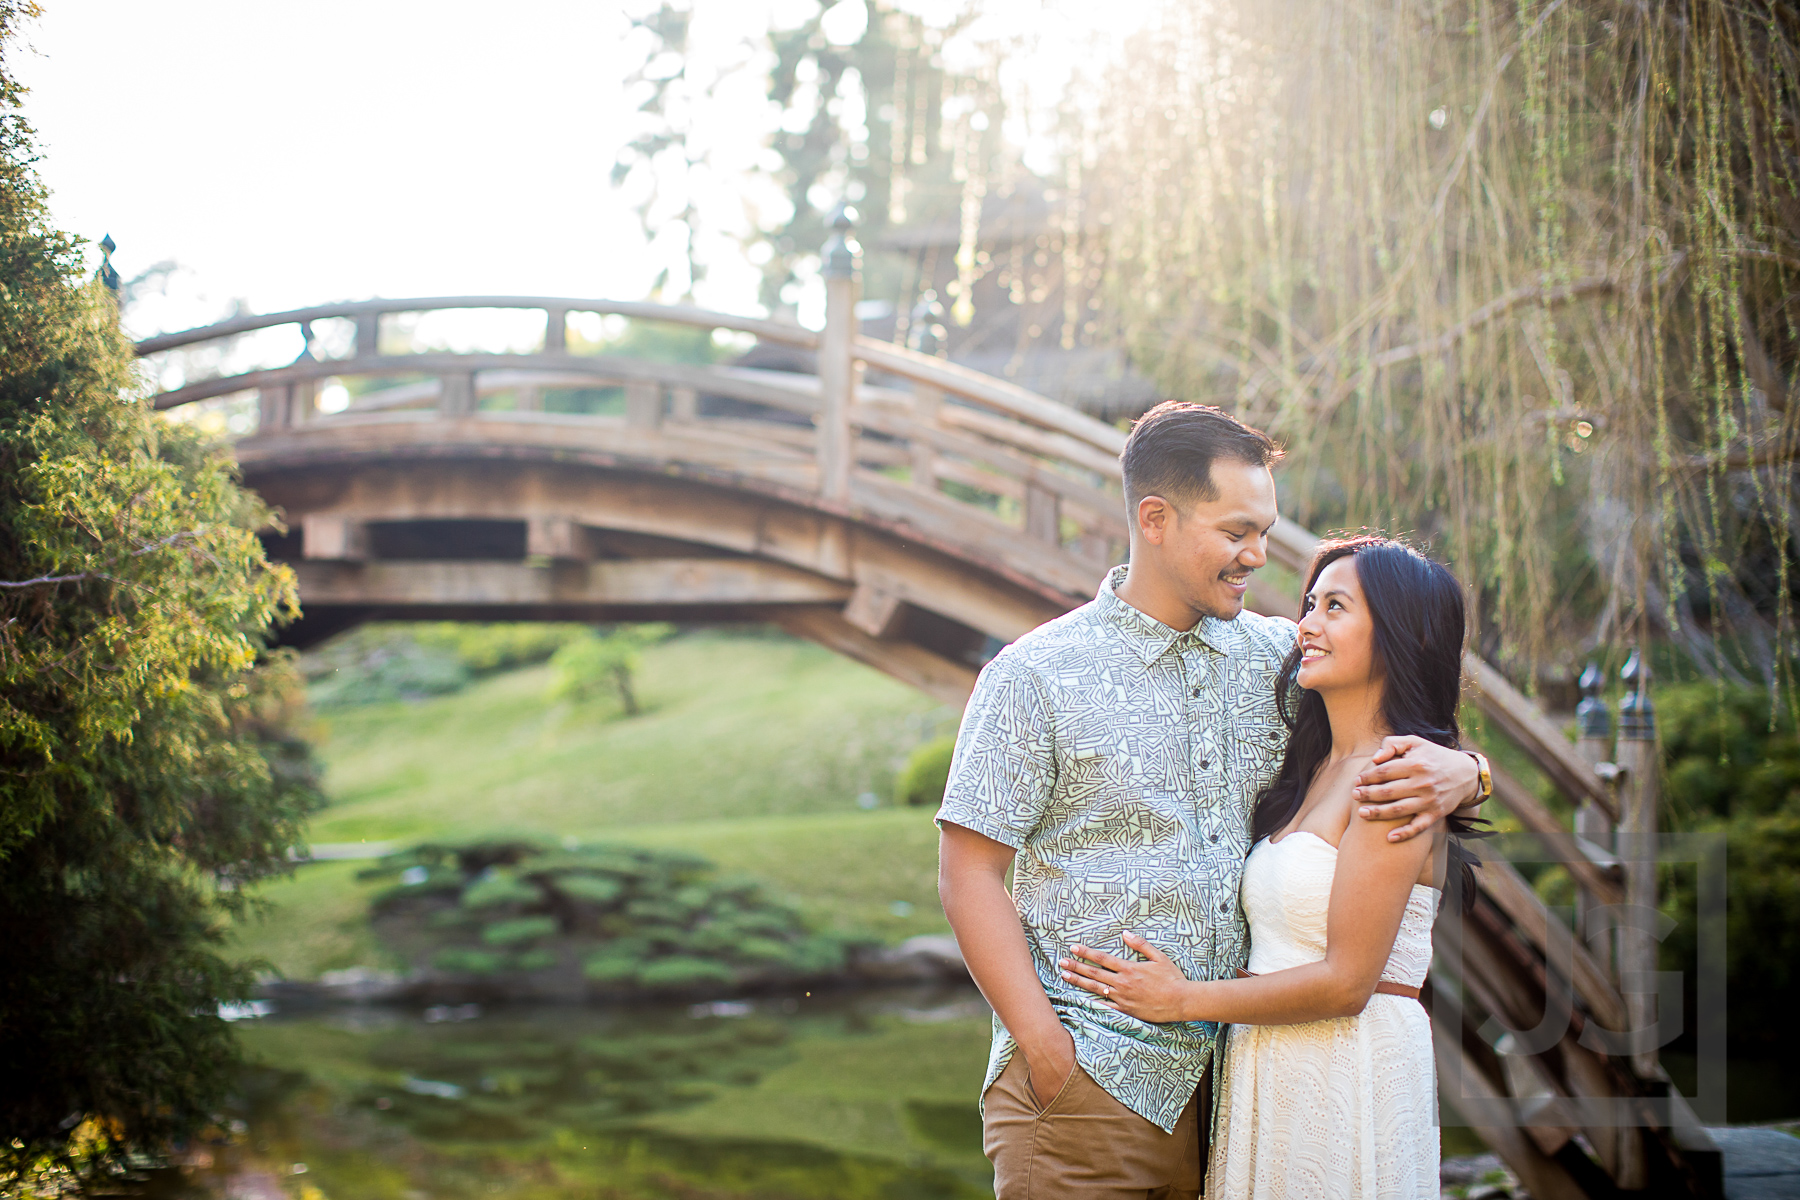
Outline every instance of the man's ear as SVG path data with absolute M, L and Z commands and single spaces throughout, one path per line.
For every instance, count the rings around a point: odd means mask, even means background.
M 1173 518 L 1172 508 L 1162 497 L 1151 495 L 1143 498 L 1138 502 L 1136 513 L 1138 531 L 1147 542 L 1154 545 L 1160 545 Z

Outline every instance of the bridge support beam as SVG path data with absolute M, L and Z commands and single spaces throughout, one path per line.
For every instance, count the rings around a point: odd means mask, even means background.
M 529 559 L 546 559 L 563 562 L 587 561 L 592 558 L 583 529 L 577 521 L 569 517 L 529 517 L 527 521 L 527 535 L 526 554 Z
M 329 513 L 313 513 L 304 515 L 301 523 L 304 558 L 310 560 L 341 561 L 362 561 L 368 557 L 369 550 L 366 525 L 348 515 Z
M 899 633 L 904 622 L 905 606 L 902 597 L 891 591 L 869 582 L 857 586 L 843 612 L 845 620 L 858 629 L 879 640 L 890 640 Z
M 978 673 L 973 667 L 957 662 L 907 642 L 880 640 L 851 624 L 841 613 L 831 608 L 797 607 L 765 610 L 763 618 L 795 636 L 806 638 L 838 653 L 872 667 L 921 690 L 945 704 L 959 709 L 966 704 Z

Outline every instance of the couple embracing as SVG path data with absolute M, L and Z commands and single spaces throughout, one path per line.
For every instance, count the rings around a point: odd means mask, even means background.
M 1018 639 L 983 669 L 964 719 L 941 812 L 940 894 L 971 972 L 997 1016 L 983 1099 L 984 1139 L 1000 1200 L 1360 1197 L 1436 1197 L 1440 1191 L 1431 1029 L 1418 993 L 1431 959 L 1431 925 L 1444 889 L 1465 884 L 1454 839 L 1489 789 L 1485 762 L 1456 748 L 1464 600 L 1451 574 L 1405 546 L 1374 536 L 1323 544 L 1307 577 L 1300 624 L 1244 612 L 1243 596 L 1278 514 L 1271 469 L 1280 454 L 1267 436 L 1210 407 L 1165 403 L 1137 423 L 1121 456 L 1131 527 L 1130 565 L 1109 572 L 1094 601 Z

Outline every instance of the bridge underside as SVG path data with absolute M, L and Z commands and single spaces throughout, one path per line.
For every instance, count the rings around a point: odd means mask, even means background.
M 925 530 L 824 507 L 810 494 L 767 483 L 747 489 L 743 475 L 716 478 L 575 460 L 552 451 L 458 453 L 439 446 L 410 454 L 388 442 L 366 453 L 340 439 L 289 438 L 280 447 L 251 439 L 238 446 L 246 483 L 282 512 L 288 531 L 265 537 L 272 557 L 293 565 L 306 614 L 283 638 L 302 647 L 371 619 L 635 621 L 771 624 L 870 665 L 954 705 L 964 702 L 980 664 L 1002 645 L 1087 597 L 1020 578 L 975 546 L 941 542 Z M 1065 573 L 1099 578 L 1101 563 L 1063 566 Z

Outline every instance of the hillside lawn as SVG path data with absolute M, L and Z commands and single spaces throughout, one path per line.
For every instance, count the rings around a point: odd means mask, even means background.
M 455 841 L 502 836 L 618 843 L 688 850 L 714 860 L 723 872 L 760 878 L 822 926 L 894 940 L 947 930 L 935 893 L 936 833 L 927 810 L 892 808 L 893 775 L 917 742 L 953 729 L 957 714 L 898 682 L 809 643 L 765 634 L 715 631 L 690 634 L 646 650 L 638 688 L 644 713 L 628 719 L 611 699 L 576 704 L 548 699 L 553 673 L 546 665 L 494 675 L 450 696 L 321 712 L 312 733 L 324 762 L 330 804 L 311 823 L 312 843 Z M 264 960 L 285 977 L 303 980 L 335 968 L 387 966 L 365 923 L 368 897 L 382 885 L 356 880 L 366 861 L 308 863 L 260 892 L 268 911 L 232 930 L 230 946 L 236 956 Z M 872 792 L 881 806 L 866 812 L 857 802 Z

